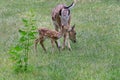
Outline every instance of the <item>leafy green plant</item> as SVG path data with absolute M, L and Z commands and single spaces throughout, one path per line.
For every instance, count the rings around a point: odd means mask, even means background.
M 27 13 L 25 18 L 22 18 L 22 21 L 24 25 L 24 27 L 18 30 L 18 31 L 20 35 L 18 41 L 18 42 L 15 46 L 10 49 L 9 54 L 11 54 L 11 58 L 14 62 L 14 67 L 15 71 L 18 71 L 16 72 L 21 71 L 27 71 L 28 67 L 28 60 L 29 54 L 32 48 L 31 48 L 33 44 L 33 40 L 35 39 L 36 30 L 35 32 L 36 28 L 35 23 L 36 22 L 34 13 L 33 12 L 32 10 L 31 12 Z

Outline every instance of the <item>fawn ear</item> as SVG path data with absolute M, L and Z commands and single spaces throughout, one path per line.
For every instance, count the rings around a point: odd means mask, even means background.
M 75 27 L 75 23 L 72 27 L 72 29 L 73 31 Z

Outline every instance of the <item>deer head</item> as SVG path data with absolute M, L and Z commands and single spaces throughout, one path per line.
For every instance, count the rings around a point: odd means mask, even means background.
M 75 25 L 73 25 L 69 30 L 69 39 L 74 43 L 76 43 L 76 36 Z

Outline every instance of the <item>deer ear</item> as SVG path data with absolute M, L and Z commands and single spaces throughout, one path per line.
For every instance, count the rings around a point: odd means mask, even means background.
M 59 12 L 60 17 L 61 15 L 62 8 Z
M 72 31 L 75 27 L 75 23 L 72 27 Z
M 70 10 L 68 8 L 68 15 L 70 15 Z

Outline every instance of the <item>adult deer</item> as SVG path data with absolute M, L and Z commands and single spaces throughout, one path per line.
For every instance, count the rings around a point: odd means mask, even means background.
M 70 9 L 75 5 L 76 1 L 77 0 L 73 0 L 75 1 L 69 6 L 64 5 L 66 4 L 60 4 L 55 7 L 52 11 L 52 15 L 50 16 L 52 16 L 52 20 L 55 27 L 55 30 L 58 31 L 61 29 L 61 26 L 66 26 L 63 28 L 67 31 L 64 33 L 64 37 L 63 46 L 62 48 L 64 49 L 67 43 L 69 50 L 71 50 L 71 48 L 70 44 L 69 39 L 73 42 L 75 43 L 76 41 L 76 33 L 74 28 L 75 26 L 74 27 L 70 27 L 70 23 L 71 17 Z M 58 41 L 58 46 L 60 49 L 60 41 Z M 72 32 L 72 36 L 71 34 Z

